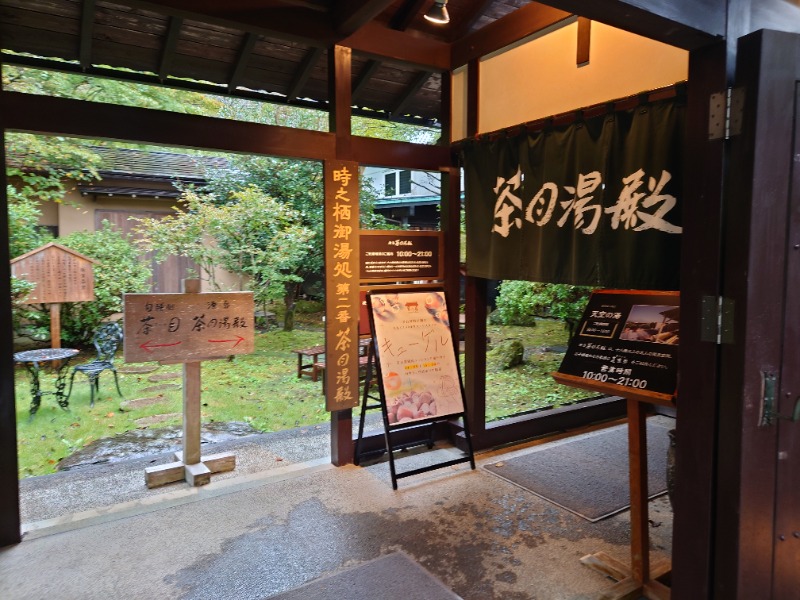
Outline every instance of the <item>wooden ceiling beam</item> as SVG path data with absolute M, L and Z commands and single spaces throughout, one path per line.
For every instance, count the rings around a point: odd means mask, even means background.
M 437 171 L 452 164 L 452 154 L 449 146 L 438 146 L 417 144 L 356 136 L 352 136 L 351 143 L 352 159 L 363 165 L 433 171 Z
M 390 28 L 397 31 L 404 31 L 408 28 L 427 0 L 407 0 L 395 13 L 389 23 Z M 353 102 L 356 102 L 358 96 L 366 90 L 366 87 L 373 74 L 378 70 L 382 63 L 378 60 L 369 60 L 360 73 L 353 89 L 352 98 Z
M 448 70 L 450 66 L 450 45 L 431 38 L 394 30 L 373 21 L 367 23 L 352 35 L 346 36 L 332 27 L 329 18 L 326 14 L 306 9 L 302 7 L 285 9 L 268 7 L 261 10 L 238 10 L 242 2 L 234 2 L 231 9 L 227 8 L 230 3 L 217 0 L 126 0 L 127 5 L 157 12 L 248 31 L 275 38 L 303 43 L 315 47 L 328 48 L 338 44 L 349 47 L 379 60 L 388 59 L 437 71 Z
M 405 108 L 408 104 L 424 85 L 432 75 L 432 72 L 428 71 L 419 73 L 412 82 L 406 89 L 390 111 L 390 113 L 394 116 L 402 114 Z
M 339 0 L 334 4 L 333 13 L 336 23 L 336 31 L 344 35 L 350 35 L 374 19 L 392 4 L 393 0 Z
M 248 61 L 258 40 L 258 35 L 253 33 L 245 33 L 245 35 L 238 53 L 234 69 L 228 83 L 228 90 L 231 91 L 236 89 L 240 84 L 244 76 Z
M 79 37 L 79 62 L 82 68 L 85 69 L 91 66 L 91 60 L 96 0 L 83 0 L 81 12 L 81 21 Z
M 179 17 L 170 17 L 167 33 L 162 51 L 158 74 L 159 80 L 163 82 L 169 76 L 174 61 L 180 30 L 183 24 L 183 19 Z
M 428 70 L 439 71 L 446 71 L 450 69 L 450 44 L 429 38 L 415 35 L 405 32 L 396 31 L 380 24 L 372 22 L 363 27 L 353 35 L 341 41 L 341 45 L 350 47 L 356 51 L 378 60 L 387 59 L 418 66 Z
M 395 13 L 390 20 L 389 24 L 390 28 L 400 31 L 404 31 L 410 26 L 425 4 L 427 0 L 407 0 Z
M 125 0 L 125 4 L 134 8 L 141 8 L 159 13 L 236 29 L 244 30 L 270 37 L 326 48 L 338 42 L 345 36 L 334 30 L 327 14 L 307 7 L 303 4 L 285 3 L 274 4 L 261 2 L 222 2 L 218 0 Z
M 589 64 L 590 59 L 591 37 L 591 20 L 584 17 L 578 17 L 578 24 L 576 62 L 577 66 L 583 66 Z
M 454 41 L 462 38 L 469 34 L 471 29 L 491 4 L 493 0 L 479 0 L 466 7 L 462 7 L 458 10 L 462 13 L 460 16 L 457 27 L 452 27 L 450 33 L 450 39 Z M 464 10 L 469 10 L 469 14 L 463 14 Z
M 571 18 L 571 14 L 554 8 L 536 3 L 531 3 L 519 9 L 454 43 L 452 57 L 452 69 L 468 64 L 470 60 L 480 58 L 517 42 L 533 34 L 558 24 Z
M 691 50 L 706 46 L 724 37 L 726 33 L 725 28 L 727 4 L 724 0 L 539 0 L 543 4 L 622 29 L 633 33 L 687 50 Z
M 306 84 L 313 70 L 321 58 L 324 52 L 323 48 L 312 48 L 305 56 L 287 92 L 287 102 L 291 102 L 299 96 Z
M 3 118 L 6 129 L 40 134 L 63 135 L 96 139 L 106 139 L 230 152 L 249 153 L 305 159 L 323 160 L 335 157 L 335 136 L 330 133 L 238 121 L 158 110 L 12 92 L 0 92 L 0 110 L 11 118 Z
M 381 65 L 381 61 L 375 60 L 369 60 L 367 62 L 359 73 L 353 87 L 352 96 L 352 100 L 355 104 L 359 97 L 365 90 L 368 83 L 371 78 Z

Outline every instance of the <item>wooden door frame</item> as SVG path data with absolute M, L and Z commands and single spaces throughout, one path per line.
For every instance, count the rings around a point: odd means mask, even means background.
M 778 425 L 763 425 L 761 418 L 766 377 L 775 376 L 780 410 L 789 413 L 788 404 L 797 396 L 780 379 L 784 353 L 782 325 L 785 312 L 793 309 L 785 305 L 788 231 L 786 223 L 791 186 L 794 127 L 790 126 L 795 104 L 795 81 L 800 79 L 800 35 L 763 30 L 740 38 L 737 56 L 735 89 L 741 90 L 745 97 L 742 134 L 731 137 L 730 163 L 737 166 L 728 173 L 725 232 L 726 240 L 723 295 L 734 308 L 734 342 L 722 346 L 720 365 L 719 469 L 717 485 L 714 595 L 720 598 L 772 598 L 774 535 L 777 475 Z M 787 377 L 797 383 L 797 375 Z M 785 543 L 800 543 L 796 538 Z

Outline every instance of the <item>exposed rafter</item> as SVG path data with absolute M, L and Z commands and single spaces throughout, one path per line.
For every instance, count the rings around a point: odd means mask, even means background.
M 344 35 L 350 35 L 371 21 L 392 4 L 393 0 L 339 0 L 335 3 L 334 12 L 336 19 L 336 31 Z
M 402 6 L 395 12 L 389 23 L 390 28 L 400 31 L 404 31 L 408 28 L 424 6 L 427 0 L 406 0 Z
M 364 66 L 358 76 L 354 84 L 352 94 L 352 101 L 356 103 L 360 95 L 365 89 L 368 82 L 381 65 L 381 62 L 376 60 L 369 60 Z
M 487 7 L 491 5 L 492 0 L 481 0 L 470 6 L 471 10 L 470 14 L 462 14 L 457 27 L 451 26 L 450 39 L 452 41 L 460 39 L 469 34 L 472 28 L 484 13 Z
M 237 56 L 236 64 L 228 84 L 228 89 L 233 90 L 239 87 L 244 75 L 248 61 L 258 40 L 258 35 L 253 33 L 247 33 L 244 37 L 243 41 Z
M 401 97 L 392 109 L 391 112 L 392 115 L 402 114 L 410 101 L 424 85 L 433 74 L 430 72 L 422 72 L 416 76 L 414 80 L 406 89 Z
M 79 61 L 81 66 L 84 70 L 92 65 L 91 61 L 93 34 L 95 15 L 95 0 L 84 0 L 81 11 Z
M 326 13 L 310 8 L 308 2 L 295 5 L 291 3 L 236 0 L 231 1 L 209 0 L 125 0 L 125 4 L 134 7 L 196 20 L 231 28 L 245 29 L 252 32 L 321 47 L 329 47 L 346 36 L 334 30 Z
M 323 55 L 324 51 L 320 48 L 312 48 L 305 56 L 287 92 L 287 102 L 291 102 L 299 96 L 307 82 L 313 70 Z
M 171 17 L 169 20 L 168 30 L 162 51 L 158 75 L 160 80 L 163 81 L 169 76 L 174 59 L 180 31 L 183 23 L 183 19 L 179 17 Z

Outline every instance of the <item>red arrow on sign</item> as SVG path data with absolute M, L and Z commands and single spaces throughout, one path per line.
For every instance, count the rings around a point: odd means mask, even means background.
M 235 347 L 241 343 L 246 338 L 244 338 L 240 336 L 236 336 L 236 339 L 222 340 L 208 340 L 209 343 L 218 343 L 235 342 L 232 347 Z
M 149 340 L 139 346 L 141 348 L 149 352 L 153 352 L 152 348 L 163 347 L 175 346 L 180 344 L 183 342 L 179 341 L 174 343 L 164 344 L 156 344 Z

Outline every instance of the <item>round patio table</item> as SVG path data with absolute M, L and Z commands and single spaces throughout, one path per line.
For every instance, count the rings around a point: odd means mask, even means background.
M 38 411 L 41 401 L 41 397 L 45 394 L 54 394 L 60 407 L 66 409 L 68 405 L 68 396 L 64 394 L 66 383 L 67 367 L 70 360 L 80 352 L 76 349 L 64 348 L 47 348 L 18 352 L 14 354 L 14 361 L 23 364 L 29 373 L 31 381 L 30 386 L 32 399 L 30 409 L 31 417 Z M 40 381 L 40 364 L 49 362 L 54 363 L 56 378 L 54 391 L 42 391 Z

